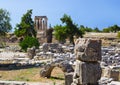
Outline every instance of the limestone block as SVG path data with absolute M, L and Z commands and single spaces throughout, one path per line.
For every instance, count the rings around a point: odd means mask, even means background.
M 31 47 L 33 48 L 28 48 L 27 50 L 27 54 L 30 59 L 32 59 L 35 55 L 35 47 Z
M 77 85 L 81 84 L 79 85 L 83 84 L 82 85 L 86 84 L 84 85 L 89 84 L 96 84 L 101 77 L 102 69 L 101 71 L 100 64 L 96 62 L 97 63 L 87 63 L 89 62 L 85 63 L 87 62 L 82 62 L 78 60 L 76 62 L 75 72 L 73 78 L 73 83 L 75 83 Z
M 59 63 L 59 67 L 61 68 L 63 72 L 68 72 L 66 73 L 73 72 L 74 72 L 74 70 L 72 66 L 72 64 L 71 66 L 68 62 L 62 61 L 64 62 Z
M 49 47 L 52 49 L 55 49 L 59 47 L 59 44 L 55 43 L 51 43 L 50 45 L 49 43 Z
M 70 73 L 65 73 L 65 85 L 71 85 L 71 84 L 73 81 L 73 73 L 72 72 Z
M 44 43 L 43 46 L 43 52 L 48 52 L 49 50 L 48 44 L 46 43 Z
M 49 64 L 50 65 L 46 65 L 45 68 L 41 69 L 40 74 L 41 77 L 45 77 L 49 78 L 51 75 L 51 71 L 53 70 L 54 66 L 52 66 Z
M 113 80 L 118 81 L 119 81 L 119 73 L 120 75 L 119 70 L 115 70 L 113 69 L 111 70 L 110 70 L 109 74 L 109 78 L 113 78 Z
M 101 59 L 101 40 L 94 39 L 90 39 L 80 38 L 76 40 L 75 45 L 75 50 L 74 48 L 75 54 L 77 59 L 82 61 L 89 62 L 94 62 L 102 60 Z

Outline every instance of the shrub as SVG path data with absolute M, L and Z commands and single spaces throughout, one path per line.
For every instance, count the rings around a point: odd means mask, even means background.
M 120 38 L 120 32 L 118 32 L 117 35 L 118 38 Z
M 39 42 L 36 38 L 27 36 L 27 37 L 24 38 L 23 41 L 19 42 L 21 43 L 19 44 L 22 49 L 22 50 L 27 51 L 27 48 L 30 48 L 34 46 L 37 48 L 39 47 Z

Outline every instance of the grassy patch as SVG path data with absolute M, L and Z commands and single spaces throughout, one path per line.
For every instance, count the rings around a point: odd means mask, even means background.
M 40 77 L 40 73 L 39 75 L 40 71 L 40 68 L 28 68 L 26 69 L 12 70 L 0 70 L 0 80 L 4 80 L 15 81 L 23 81 L 38 82 L 43 82 L 47 83 L 51 82 L 55 83 L 53 82 L 64 82 L 64 78 L 63 71 L 62 73 L 60 69 L 57 69 L 55 68 L 52 73 L 52 77 L 48 79 L 49 78 L 44 78 Z M 63 75 L 62 77 L 60 76 Z

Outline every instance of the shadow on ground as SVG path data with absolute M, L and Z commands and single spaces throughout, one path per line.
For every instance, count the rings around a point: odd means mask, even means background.
M 39 65 L 32 65 L 28 64 L 30 65 L 25 65 L 13 64 L 0 64 L 0 70 L 15 70 L 24 69 L 37 67 L 43 67 Z
M 54 79 L 61 80 L 66 80 L 64 78 L 56 77 L 51 76 L 50 79 Z

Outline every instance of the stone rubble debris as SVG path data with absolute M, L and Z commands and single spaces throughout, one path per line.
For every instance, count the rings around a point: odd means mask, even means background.
M 84 66 L 87 68 L 82 68 L 87 70 L 85 71 L 87 73 L 83 74 L 91 75 L 90 74 L 86 74 L 90 72 L 92 73 L 92 71 L 87 69 L 90 69 L 95 68 L 102 69 L 99 67 L 101 66 L 104 73 L 102 75 L 103 79 L 101 78 L 103 81 L 100 80 L 99 83 L 104 83 L 104 79 L 107 84 L 112 85 L 111 82 L 113 83 L 115 79 L 116 81 L 120 80 L 119 78 L 118 80 L 120 65 L 120 48 L 119 46 L 115 46 L 103 47 L 98 46 L 99 41 L 96 42 L 96 41 L 82 39 L 78 41 L 76 41 L 77 45 L 76 44 L 74 48 L 74 45 L 67 45 L 52 43 L 45 43 L 38 48 L 40 49 L 35 49 L 34 47 L 30 48 L 28 48 L 28 52 L 26 53 L 25 53 L 21 51 L 19 46 L 8 46 L 3 49 L 2 47 L 0 50 L 0 64 L 4 64 L 13 65 L 13 67 L 11 66 L 8 67 L 13 68 L 14 68 L 14 65 L 12 64 L 16 64 L 18 66 L 32 65 L 37 66 L 43 66 L 43 67 L 48 64 L 52 64 L 52 65 L 59 62 L 66 62 L 70 65 L 74 67 L 77 63 L 79 63 L 78 67 Z M 97 69 L 94 71 L 97 73 L 101 73 L 101 70 L 97 71 Z M 94 82 L 98 80 L 97 76 L 101 77 L 99 76 L 101 75 L 97 75 Z M 75 72 L 78 71 L 80 70 L 76 70 Z M 69 75 L 69 74 L 67 75 L 72 76 L 71 74 Z M 92 77 L 94 75 L 92 74 L 91 74 Z M 75 47 L 75 51 L 74 49 Z M 77 58 L 77 62 L 76 60 Z M 99 65 L 100 62 L 100 66 Z M 94 48 L 96 49 L 93 49 Z M 107 78 L 109 79 L 106 79 Z M 111 83 L 108 83 L 109 82 Z

